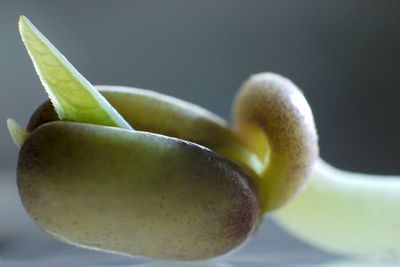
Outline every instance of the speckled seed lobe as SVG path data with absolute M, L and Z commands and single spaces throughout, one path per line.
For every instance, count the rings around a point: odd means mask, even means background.
M 253 231 L 259 220 L 259 208 L 253 187 L 244 173 L 234 164 L 203 147 L 177 139 L 144 132 L 123 130 L 116 128 L 67 122 L 52 122 L 43 125 L 35 130 L 21 149 L 18 166 L 18 184 L 22 202 L 33 219 L 45 230 L 62 240 L 83 246 L 155 258 L 187 260 L 202 259 L 220 255 L 240 245 Z

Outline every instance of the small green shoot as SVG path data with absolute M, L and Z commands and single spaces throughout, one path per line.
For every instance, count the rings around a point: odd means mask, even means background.
M 8 120 L 7 118 L 7 126 L 11 136 L 14 142 L 18 147 L 22 147 L 23 144 L 29 136 L 29 133 L 22 128 L 14 119 L 9 118 Z
M 24 44 L 32 60 L 37 73 L 51 101 L 60 120 L 64 120 L 110 126 L 128 129 L 133 129 L 123 118 L 110 104 L 71 64 L 26 17 L 20 16 L 18 24 L 20 33 Z

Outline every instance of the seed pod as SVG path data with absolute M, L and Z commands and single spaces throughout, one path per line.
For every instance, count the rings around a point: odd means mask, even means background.
M 247 177 L 238 167 L 209 150 L 195 144 L 177 139 L 139 131 L 131 131 L 110 127 L 68 122 L 52 122 L 43 125 L 32 132 L 21 148 L 18 165 L 18 185 L 21 199 L 26 209 L 39 226 L 59 239 L 81 246 L 161 259 L 195 260 L 213 257 L 231 250 L 243 242 L 253 231 L 259 220 L 258 214 L 259 210 L 256 195 Z
M 19 26 L 22 38 L 41 81 L 51 101 L 44 104 L 33 114 L 26 133 L 14 120 L 7 121 L 10 132 L 15 142 L 21 147 L 18 164 L 18 185 L 21 199 L 28 212 L 43 229 L 59 239 L 80 246 L 126 254 L 162 259 L 189 260 L 205 259 L 223 254 L 239 246 L 249 237 L 260 222 L 263 214 L 284 204 L 302 185 L 317 153 L 316 135 L 311 112 L 299 90 L 281 76 L 259 73 L 259 79 L 250 79 L 240 91 L 235 104 L 236 133 L 226 122 L 206 110 L 186 102 L 150 91 L 112 86 L 102 87 L 101 95 L 26 18 L 20 17 Z M 268 140 L 264 142 L 249 138 L 256 126 Z M 261 152 L 269 151 L 268 158 Z M 289 121 L 275 118 L 289 118 Z
M 110 104 L 62 55 L 25 17 L 19 19 L 20 33 L 40 79 L 57 113 L 56 118 L 63 121 L 45 123 L 40 117 L 52 114 L 38 111 L 39 119 L 34 127 L 29 126 L 30 134 L 26 132 L 13 120 L 8 120 L 8 127 L 15 142 L 21 147 L 18 164 L 18 185 L 21 199 L 27 211 L 43 229 L 59 239 L 81 246 L 127 254 L 163 259 L 187 260 L 204 259 L 220 255 L 235 248 L 251 235 L 259 221 L 258 199 L 249 177 L 237 165 L 202 146 L 183 140 L 134 130 L 131 126 Z

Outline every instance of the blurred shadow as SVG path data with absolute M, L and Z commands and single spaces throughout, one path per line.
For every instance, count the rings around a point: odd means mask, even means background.
M 317 266 L 319 267 L 366 267 L 370 266 L 377 267 L 395 267 L 400 266 L 400 259 L 376 259 L 370 258 L 372 259 L 352 259 L 340 260 L 332 262 L 321 264 Z
M 153 261 L 151 262 L 150 262 L 133 266 L 131 267 L 234 267 L 233 265 L 223 262 L 212 261 L 194 262 L 180 262 L 160 261 Z
M 248 263 L 242 262 L 241 264 L 237 263 L 231 263 L 211 261 L 189 263 L 181 262 L 155 261 L 150 262 L 133 266 L 131 267 L 236 267 L 249 266 L 247 267 L 256 266 L 264 266 L 262 267 L 273 266 L 275 267 L 280 266 L 287 266 L 285 267 L 294 266 L 308 266 L 301 263 L 297 264 L 286 264 L 282 263 L 282 265 L 278 263 L 271 264 L 265 263 L 260 262 L 260 264 Z M 400 266 L 400 261 L 396 260 L 372 259 L 348 259 L 344 260 L 338 260 L 333 262 L 316 264 L 311 266 L 324 267 L 366 267 L 370 266 L 379 267 L 389 267 Z

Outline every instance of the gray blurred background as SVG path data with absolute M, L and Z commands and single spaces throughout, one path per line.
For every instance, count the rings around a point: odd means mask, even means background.
M 11 266 L 8 261 L 29 259 L 29 266 L 70 266 L 71 256 L 79 262 L 102 262 L 102 266 L 116 262 L 131 263 L 130 259 L 109 256 L 64 245 L 39 231 L 29 219 L 18 200 L 15 175 L 18 150 L 12 142 L 6 127 L 6 118 L 11 117 L 25 125 L 34 109 L 47 98 L 20 39 L 17 28 L 17 17 L 22 14 L 26 15 L 75 66 L 86 77 L 94 84 L 115 84 L 151 89 L 194 102 L 229 120 L 232 100 L 239 86 L 251 74 L 264 71 L 276 72 L 292 79 L 304 92 L 313 110 L 320 137 L 321 156 L 329 162 L 344 169 L 375 173 L 400 174 L 400 125 L 400 1 L 359 0 L 313 1 L 303 0 L 255 1 L 215 0 L 189 1 L 185 0 L 133 1 L 53 1 L 22 1 L 0 0 L 0 172 L 1 176 L 0 221 L 0 260 L 6 260 L 5 266 Z M 330 257 L 297 241 L 268 220 L 240 256 L 253 260 L 255 255 L 266 255 L 265 259 L 276 261 L 270 266 L 280 266 L 278 262 L 287 261 L 292 252 L 298 253 L 288 261 L 297 262 L 302 258 L 309 262 L 323 262 Z M 16 266 L 28 266 L 23 262 Z
M 213 1 L 70 1 L 2 1 L 0 8 L 0 169 L 15 169 L 17 150 L 8 134 L 5 123 L 6 117 L 11 117 L 25 125 L 32 112 L 46 97 L 19 37 L 17 29 L 17 17 L 21 14 L 26 15 L 92 83 L 125 85 L 151 89 L 196 103 L 228 119 L 234 94 L 242 82 L 251 74 L 263 71 L 273 71 L 289 77 L 303 90 L 313 109 L 319 133 L 322 157 L 334 165 L 351 170 L 378 173 L 400 173 L 399 161 L 400 157 L 400 104 L 400 2 L 387 0 L 285 1 Z

